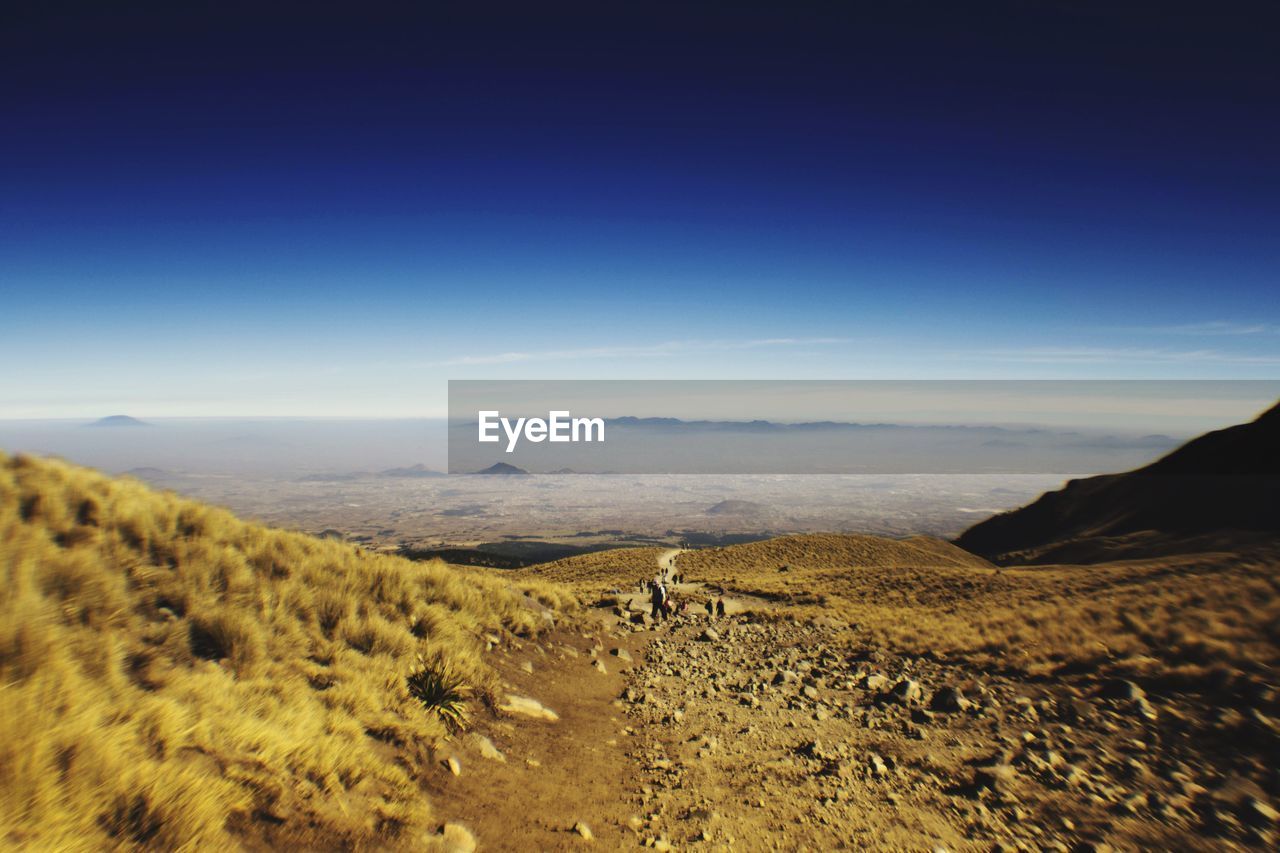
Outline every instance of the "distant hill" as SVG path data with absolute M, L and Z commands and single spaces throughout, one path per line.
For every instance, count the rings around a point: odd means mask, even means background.
M 530 476 L 530 472 L 520 467 L 500 462 L 479 471 L 473 472 L 474 475 L 499 476 Z
M 1200 537 L 1223 530 L 1280 533 L 1280 407 L 1279 403 L 1250 423 L 1210 432 L 1191 441 L 1148 466 L 1129 472 L 1069 481 L 1063 489 L 1047 493 L 1028 506 L 995 516 L 969 529 L 955 541 L 963 549 L 1005 562 L 1045 561 L 1069 542 L 1074 560 L 1088 553 L 1081 540 L 1112 540 L 1097 558 L 1116 557 L 1115 549 L 1140 542 L 1144 550 L 1173 537 Z
M 680 566 L 699 571 L 751 574 L 760 572 L 772 573 L 784 565 L 793 570 L 816 569 L 918 566 L 980 568 L 991 569 L 986 561 L 941 540 L 925 536 L 917 536 L 899 540 L 876 536 L 851 534 L 799 534 L 779 537 L 750 543 L 691 551 L 679 558 Z
M 402 478 L 435 478 L 448 476 L 442 472 L 428 468 L 424 465 L 420 463 L 409 467 L 399 467 L 387 469 L 379 472 L 379 476 L 383 477 Z
M 691 579 L 725 587 L 780 594 L 848 584 L 848 579 L 868 569 L 991 572 L 991 564 L 946 542 L 923 535 L 900 540 L 875 536 L 843 534 L 800 534 L 725 546 L 686 550 L 676 558 L 676 567 Z M 573 585 L 584 591 L 597 592 L 614 587 L 630 589 L 638 578 L 651 576 L 659 557 L 670 550 L 664 546 L 614 549 L 570 557 L 531 567 L 519 574 Z
M 151 424 L 133 417 L 125 415 L 114 415 L 101 418 L 85 425 L 89 427 L 100 428 L 133 427 L 142 427 L 151 426 Z

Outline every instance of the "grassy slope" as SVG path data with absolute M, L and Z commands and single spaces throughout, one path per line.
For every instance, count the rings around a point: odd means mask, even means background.
M 1280 555 L 1224 553 L 1165 557 L 1092 566 L 1015 567 L 1001 570 L 942 541 L 921 537 L 898 541 L 866 537 L 806 536 L 693 552 L 680 557 L 680 566 L 689 576 L 736 591 L 769 597 L 789 606 L 785 609 L 832 617 L 857 625 L 876 645 L 900 651 L 966 659 L 983 666 L 1006 668 L 1034 675 L 1072 669 L 1177 680 L 1188 688 L 1238 672 L 1262 675 L 1280 663 Z
M 857 642 L 902 652 L 965 659 L 979 666 L 1007 669 L 1033 675 L 1075 670 L 1171 680 L 1190 690 L 1239 674 L 1265 676 L 1280 663 L 1280 555 L 1262 551 L 1178 555 L 1092 566 L 1017 567 L 1001 569 L 948 543 L 927 537 L 894 540 L 870 536 L 813 534 L 686 552 L 678 558 L 677 567 L 692 580 L 777 602 L 776 618 L 823 617 L 858 626 Z M 629 589 L 635 578 L 650 573 L 662 549 L 644 548 L 585 555 L 525 570 L 522 575 L 572 584 L 584 594 L 597 594 L 614 585 Z
M 599 592 L 616 587 L 630 592 L 640 580 L 652 578 L 657 570 L 659 556 L 671 549 L 662 547 L 621 548 L 583 554 L 515 571 L 514 576 L 568 584 L 584 592 Z
M 273 826 L 271 843 L 419 847 L 432 815 L 415 777 L 446 730 L 406 693 L 404 678 L 420 653 L 463 671 L 482 699 L 494 681 L 478 650 L 479 636 L 490 629 L 535 634 L 547 620 L 530 595 L 553 607 L 572 606 L 571 598 L 536 580 L 516 586 L 494 578 L 363 552 L 350 545 L 244 523 L 227 512 L 63 463 L 0 454 L 0 716 L 0 846 L 78 849 L 121 847 L 205 848 L 254 837 Z

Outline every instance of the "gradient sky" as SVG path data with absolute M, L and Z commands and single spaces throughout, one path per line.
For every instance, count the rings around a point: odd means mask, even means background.
M 1275 3 L 1035 2 L 739 3 L 305 4 L 7 4 L 0 31 L 0 417 L 441 414 L 448 378 L 1275 378 L 1280 375 L 1280 69 Z

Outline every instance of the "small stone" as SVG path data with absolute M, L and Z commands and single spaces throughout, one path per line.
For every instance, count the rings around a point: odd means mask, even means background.
M 1254 826 L 1270 826 L 1280 822 L 1280 813 L 1268 803 L 1259 798 L 1252 796 L 1248 796 L 1243 801 L 1241 811 L 1242 819 Z
M 1126 798 L 1116 805 L 1116 810 L 1121 813 L 1131 815 L 1136 814 L 1148 804 L 1147 796 L 1144 794 L 1133 794 Z
M 525 672 L 531 675 L 534 671 L 532 662 L 527 660 L 522 663 L 520 668 Z
M 470 831 L 461 824 L 453 823 L 445 823 L 437 836 L 440 840 L 442 849 L 448 853 L 474 853 L 477 847 L 476 840 Z
M 998 764 L 986 767 L 980 767 L 975 770 L 974 781 L 974 786 L 979 789 L 986 789 L 996 791 L 1003 791 L 1010 787 L 1016 778 L 1016 769 L 1009 764 Z
M 633 662 L 633 659 L 629 652 L 624 648 L 616 647 L 610 650 L 610 654 L 622 661 L 628 663 Z
M 459 761 L 456 757 L 451 755 L 446 759 L 444 763 L 446 767 L 453 776 L 460 776 L 461 772 L 461 765 Z
M 594 841 L 594 835 L 588 826 L 580 821 L 574 824 L 573 831 L 582 837 L 585 841 Z
M 1072 853 L 1113 853 L 1114 848 L 1105 842 L 1094 840 L 1084 840 L 1075 845 L 1072 849 Z
M 719 642 L 721 638 L 719 633 L 713 628 L 708 627 L 699 635 L 698 640 L 705 642 Z
M 1109 679 L 1100 684 L 1099 694 L 1102 698 L 1125 701 L 1135 701 L 1146 697 L 1146 693 L 1138 685 L 1131 681 L 1119 679 Z
M 907 704 L 919 700 L 922 695 L 922 689 L 919 683 L 911 679 L 904 679 L 896 684 L 890 692 L 891 697 L 900 704 Z
M 597 659 L 598 660 L 593 661 L 592 666 L 595 670 L 601 674 L 607 675 L 607 669 L 601 660 Z
M 509 694 L 503 704 L 499 705 L 499 710 L 511 714 L 552 722 L 558 721 L 560 716 L 534 699 Z
M 967 710 L 972 704 L 957 687 L 944 687 L 933 695 L 930 705 L 931 710 L 948 713 L 955 713 Z
M 1144 719 L 1151 721 L 1155 721 L 1158 717 L 1158 711 L 1145 697 L 1137 699 L 1133 703 L 1133 710 Z
M 472 744 L 483 758 L 505 763 L 506 760 L 504 755 L 493 743 L 488 737 L 474 733 L 471 737 Z
M 888 685 L 889 681 L 888 677 L 881 674 L 872 673 L 864 677 L 863 681 L 863 685 L 867 690 L 878 691 Z

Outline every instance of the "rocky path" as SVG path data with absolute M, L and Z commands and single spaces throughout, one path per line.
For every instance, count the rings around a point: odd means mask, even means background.
M 992 850 L 1214 849 L 1271 844 L 1274 826 L 1261 793 L 1237 787 L 1219 771 L 1179 759 L 1187 752 L 1160 722 L 1161 712 L 1136 685 L 1120 681 L 1094 685 L 1032 684 L 924 658 L 905 658 L 850 646 L 847 635 L 823 624 L 758 621 L 750 614 L 711 624 L 700 618 L 658 630 L 643 664 L 630 671 L 623 695 L 633 734 L 626 753 L 639 770 L 640 844 L 685 849 L 791 850 L 795 849 Z

